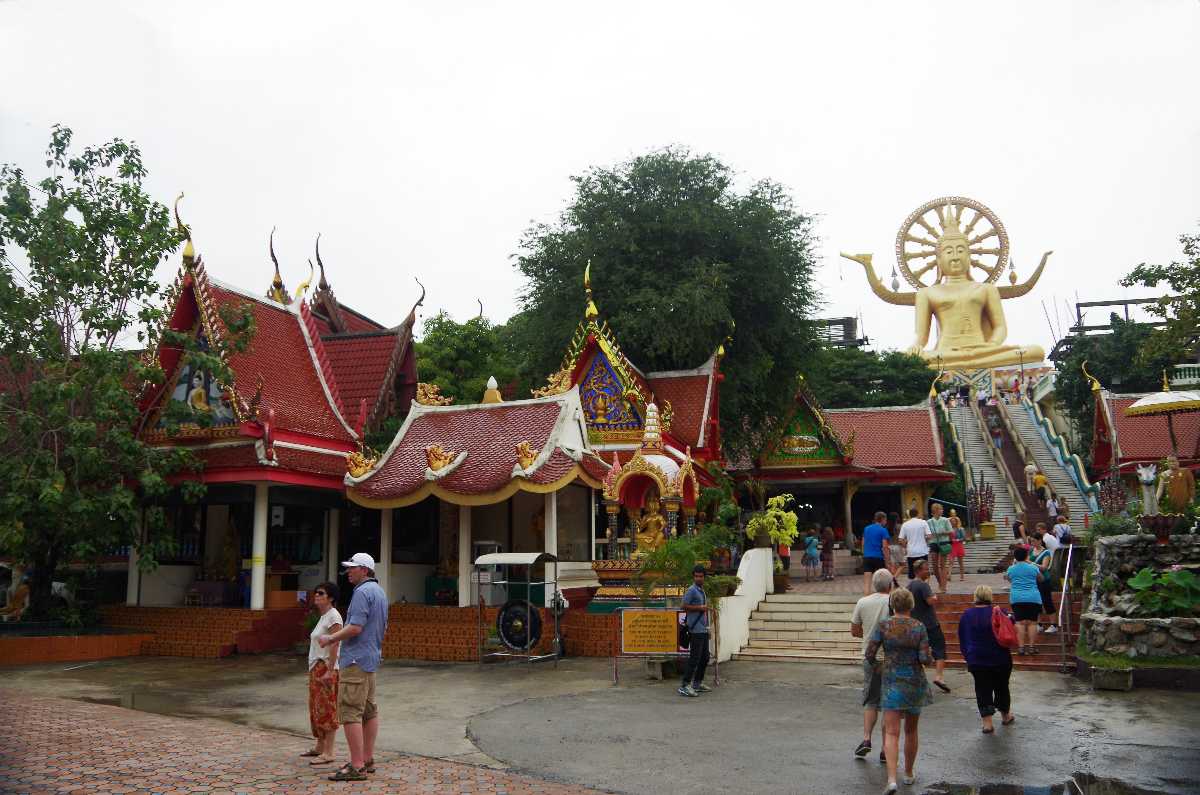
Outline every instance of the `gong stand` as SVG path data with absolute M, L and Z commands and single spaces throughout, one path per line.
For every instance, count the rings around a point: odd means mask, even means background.
M 482 664 L 487 658 L 504 658 L 510 662 L 530 662 L 552 659 L 557 663 L 562 645 L 559 623 L 561 596 L 557 586 L 557 557 L 549 553 L 492 553 L 476 558 L 472 585 L 479 585 L 481 572 L 487 567 L 500 566 L 504 579 L 491 581 L 492 585 L 505 586 L 506 599 L 503 605 L 486 605 L 481 595 L 476 595 L 478 660 Z M 553 639 L 549 653 L 539 654 L 534 652 L 545 629 L 539 605 L 534 604 L 531 598 L 534 586 L 542 586 L 545 593 L 553 594 L 548 612 L 553 622 Z M 499 607 L 496 622 L 497 635 L 505 650 L 484 652 L 485 624 L 484 607 Z M 532 580 L 534 566 L 539 563 L 546 564 L 553 563 L 553 579 Z M 508 586 L 524 586 L 525 598 L 507 598 Z M 525 579 L 514 579 L 510 574 L 512 566 L 525 566 Z M 543 565 L 543 575 L 549 570 Z

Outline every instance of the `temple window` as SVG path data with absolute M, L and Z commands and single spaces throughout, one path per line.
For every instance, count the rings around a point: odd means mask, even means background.
M 439 548 L 438 540 L 439 500 L 434 497 L 430 497 L 419 503 L 402 508 L 394 509 L 393 518 L 392 562 L 414 564 L 438 564 Z
M 571 562 L 591 562 L 591 538 L 592 532 L 590 487 L 571 484 L 557 492 L 557 505 L 558 557 L 560 561 Z

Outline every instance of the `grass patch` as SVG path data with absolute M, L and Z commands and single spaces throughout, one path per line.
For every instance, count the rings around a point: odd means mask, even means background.
M 1134 658 L 1125 656 L 1093 651 L 1087 648 L 1084 639 L 1081 635 L 1077 642 L 1076 655 L 1093 667 L 1105 669 L 1146 668 L 1200 668 L 1200 656 L 1141 656 Z

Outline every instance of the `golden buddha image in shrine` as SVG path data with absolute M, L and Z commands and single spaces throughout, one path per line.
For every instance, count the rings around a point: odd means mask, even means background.
M 1015 268 L 1009 258 L 1009 242 L 1006 230 L 996 215 L 984 205 L 966 197 L 944 197 L 927 202 L 907 217 L 896 237 L 896 251 L 898 271 L 916 291 L 900 292 L 899 275 L 894 267 L 890 291 L 882 284 L 874 271 L 871 254 L 841 255 L 863 265 L 872 291 L 882 300 L 895 305 L 914 306 L 916 339 L 908 352 L 921 356 L 935 369 L 972 370 L 1018 364 L 1030 365 L 1042 362 L 1044 351 L 1040 346 L 1006 344 L 1007 328 L 1001 300 L 1024 296 L 1036 285 L 1052 252 L 1047 251 L 1030 279 L 1018 285 Z M 928 349 L 932 320 L 936 319 L 938 330 L 936 344 Z M 996 285 L 1007 267 L 1009 285 Z M 982 271 L 984 281 L 974 281 L 972 270 Z

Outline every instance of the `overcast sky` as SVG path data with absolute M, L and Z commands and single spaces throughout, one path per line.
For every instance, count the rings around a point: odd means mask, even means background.
M 1107 2 L 508 3 L 80 2 L 0 0 L 0 161 L 20 163 L 37 176 L 52 123 L 68 124 L 81 144 L 122 136 L 142 145 L 154 196 L 166 203 L 185 190 L 183 215 L 213 276 L 262 292 L 270 281 L 267 233 L 277 224 L 276 247 L 289 287 L 303 279 L 318 231 L 330 280 L 342 301 L 388 324 L 400 322 L 416 296 L 415 275 L 428 286 L 427 313 L 443 307 L 462 320 L 475 314 L 479 297 L 489 317 L 501 322 L 515 310 L 520 281 L 512 264 L 521 234 L 534 221 L 553 221 L 572 193 L 568 176 L 673 143 L 714 154 L 749 180 L 769 177 L 789 187 L 800 210 L 817 215 L 823 315 L 861 315 L 876 347 L 902 347 L 912 343 L 912 309 L 885 305 L 870 294 L 859 265 L 839 259 L 838 251 L 873 252 L 880 276 L 890 276 L 895 231 L 910 211 L 935 196 L 967 195 L 993 208 L 1008 229 L 1019 276 L 1029 275 L 1043 251 L 1055 251 L 1040 285 L 1025 298 L 1005 302 L 1012 342 L 1053 344 L 1044 311 L 1068 319 L 1068 303 L 1125 297 L 1115 282 L 1136 263 L 1180 258 L 1179 234 L 1200 231 L 1200 3 L 1196 0 Z M 596 273 L 597 293 L 618 289 Z

